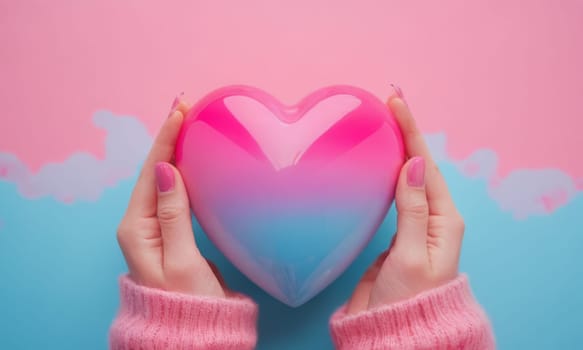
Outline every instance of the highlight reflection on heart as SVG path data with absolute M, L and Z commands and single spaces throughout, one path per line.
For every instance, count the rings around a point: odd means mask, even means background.
M 219 89 L 204 98 L 192 108 L 186 117 L 177 143 L 176 162 L 186 185 L 193 213 L 210 239 L 239 270 L 265 291 L 289 306 L 296 307 L 310 300 L 338 277 L 362 251 L 382 222 L 393 200 L 397 177 L 404 160 L 402 136 L 391 112 L 379 99 L 359 88 L 347 86 L 332 86 L 318 90 L 293 107 L 283 105 L 270 95 L 256 88 L 245 86 L 232 86 Z

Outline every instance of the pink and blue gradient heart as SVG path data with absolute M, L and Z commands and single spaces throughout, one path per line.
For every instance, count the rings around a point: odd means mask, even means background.
M 378 98 L 359 88 L 347 86 L 332 86 L 316 91 L 294 106 L 285 106 L 263 91 L 247 86 L 232 86 L 219 89 L 205 97 L 189 111 L 178 139 L 176 151 L 176 164 L 185 181 L 193 213 L 210 239 L 235 266 L 252 281 L 275 298 L 292 307 L 300 306 L 312 298 L 334 281 L 355 259 L 377 231 L 391 205 L 399 172 L 404 162 L 404 150 L 400 130 L 390 110 Z

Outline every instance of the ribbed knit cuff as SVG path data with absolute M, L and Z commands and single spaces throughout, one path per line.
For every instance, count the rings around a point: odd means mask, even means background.
M 352 315 L 347 315 L 345 311 L 346 305 L 337 310 L 331 319 L 330 326 L 333 339 L 338 349 L 356 349 L 360 350 L 373 349 L 447 349 L 486 350 L 495 349 L 495 342 L 487 316 L 475 299 L 470 289 L 466 275 L 462 275 L 447 284 L 426 292 L 406 301 L 380 307 Z
M 137 285 L 125 275 L 120 280 L 121 305 L 119 313 L 110 330 L 110 349 L 238 349 L 254 349 L 257 339 L 256 325 L 258 312 L 258 306 L 250 299 L 242 295 L 237 295 L 227 298 L 219 298 L 201 297 L 158 290 Z

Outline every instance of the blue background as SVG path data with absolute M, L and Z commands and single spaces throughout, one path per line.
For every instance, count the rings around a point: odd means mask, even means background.
M 106 191 L 98 201 L 66 204 L 48 198 L 29 200 L 20 196 L 14 184 L 0 181 L 0 349 L 106 349 L 108 328 L 115 315 L 118 304 L 117 278 L 127 270 L 115 238 L 116 227 L 124 212 L 135 178 L 131 178 Z M 474 293 L 492 319 L 499 349 L 583 349 L 583 282 L 581 256 L 583 249 L 583 196 L 579 195 L 571 202 L 548 216 L 531 217 L 517 222 L 510 213 L 503 212 L 488 195 L 485 181 L 464 178 L 453 165 L 445 163 L 442 167 L 456 202 L 465 218 L 467 229 L 462 253 L 461 270 L 469 274 Z M 196 238 L 204 254 L 217 264 L 232 288 L 251 295 L 260 305 L 260 349 L 327 349 L 332 347 L 328 332 L 328 318 L 333 311 L 347 299 L 362 273 L 379 252 L 386 248 L 395 227 L 393 208 L 372 242 L 345 274 L 312 301 L 297 309 L 291 309 L 267 296 L 233 268 L 198 229 Z

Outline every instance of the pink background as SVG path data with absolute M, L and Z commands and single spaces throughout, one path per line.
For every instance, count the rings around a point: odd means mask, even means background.
M 583 0 L 578 0 L 308 1 L 273 1 L 21 0 L 0 0 L 0 313 L 0 348 L 104 348 L 107 330 L 118 304 L 117 276 L 128 271 L 114 236 L 139 167 L 176 94 L 183 91 L 191 102 L 219 86 L 235 83 L 255 85 L 291 104 L 321 86 L 338 83 L 358 85 L 386 99 L 392 82 L 402 87 L 468 225 L 460 267 L 474 277 L 471 284 L 491 317 L 502 349 L 583 349 L 581 328 L 583 276 L 581 269 L 583 194 Z M 373 259 L 385 248 L 394 223 L 390 220 L 376 240 L 334 287 L 325 292 L 317 302 L 294 314 L 261 293 L 234 269 L 195 226 L 198 244 L 235 287 L 260 301 L 260 349 L 293 349 L 331 345 L 326 322 L 333 307 L 340 305 Z M 282 330 L 280 324 L 297 324 L 299 332 Z
M 174 96 L 182 90 L 192 102 L 212 88 L 231 83 L 244 83 L 258 86 L 291 103 L 321 85 L 344 83 L 359 85 L 383 97 L 389 93 L 389 82 L 400 84 L 425 132 L 444 132 L 448 135 L 447 152 L 454 158 L 462 159 L 478 148 L 491 148 L 499 157 L 498 176 L 517 168 L 560 168 L 579 181 L 583 176 L 583 162 L 572 156 L 583 147 L 582 131 L 583 53 L 583 2 L 579 1 L 391 1 L 165 1 L 71 1 L 73 0 L 0 2 L 0 63 L 2 68 L 0 150 L 14 154 L 35 172 L 48 162 L 62 162 L 74 151 L 87 151 L 102 159 L 105 133 L 92 125 L 91 116 L 97 109 L 107 109 L 117 114 L 134 115 L 144 122 L 153 136 L 161 123 Z

